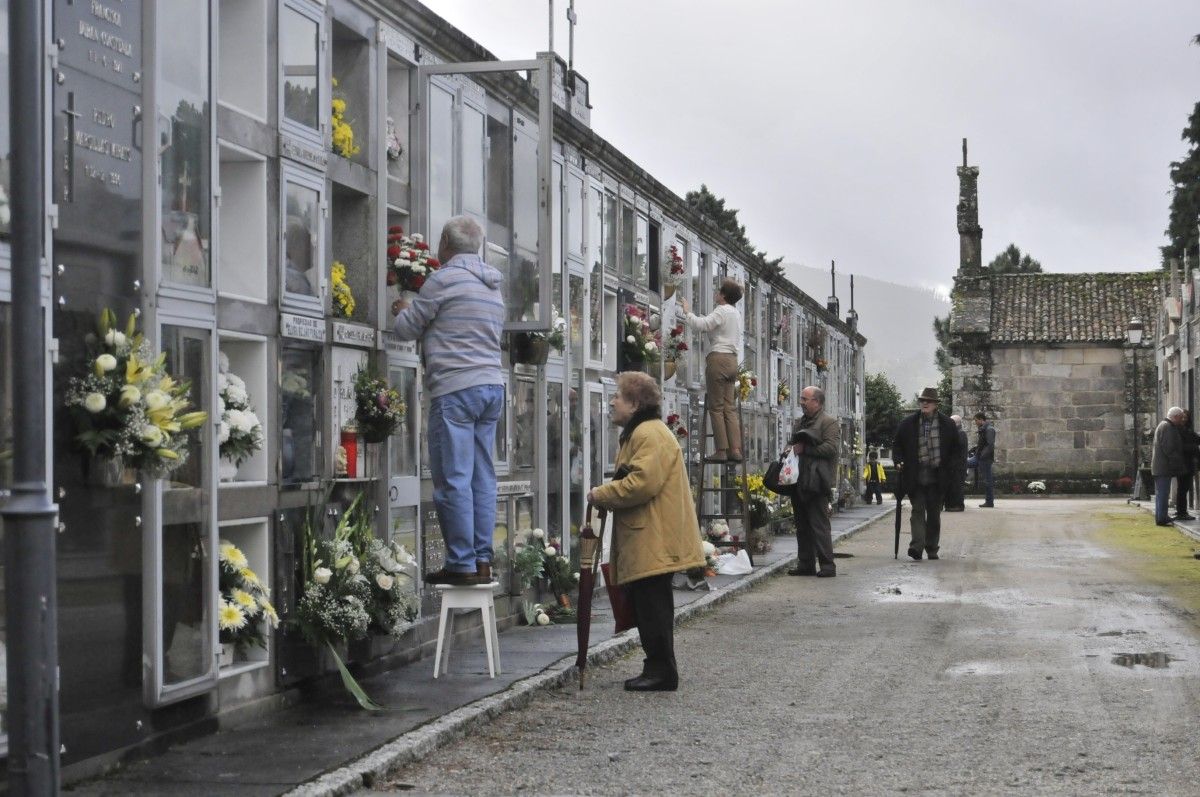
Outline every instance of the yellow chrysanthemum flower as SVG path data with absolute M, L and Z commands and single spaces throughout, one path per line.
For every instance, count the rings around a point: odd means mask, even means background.
M 261 588 L 261 582 L 255 571 L 254 571 L 248 567 L 239 568 L 239 575 L 250 587 Z
M 275 609 L 271 603 L 263 598 L 259 602 L 265 617 L 272 628 L 279 626 L 280 619 Z
M 231 543 L 225 542 L 220 545 L 219 550 L 220 559 L 228 563 L 235 569 L 240 570 L 248 567 L 248 561 L 242 551 Z
M 244 610 L 257 610 L 257 602 L 253 595 L 243 590 L 234 588 L 231 592 L 232 602 L 240 608 Z
M 245 626 L 246 622 L 246 615 L 236 606 L 227 602 L 222 602 L 218 612 L 219 629 L 224 630 L 239 630 Z

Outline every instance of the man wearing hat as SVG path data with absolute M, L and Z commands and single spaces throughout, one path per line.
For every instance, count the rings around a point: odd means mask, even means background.
M 937 559 L 940 539 L 940 516 L 944 498 L 950 489 L 956 463 L 963 456 L 957 428 L 951 420 L 937 411 L 940 401 L 936 388 L 926 387 L 918 398 L 919 410 L 899 423 L 893 443 L 893 460 L 900 469 L 900 482 L 912 505 L 910 542 L 907 555 L 918 562 L 926 552 L 931 560 Z

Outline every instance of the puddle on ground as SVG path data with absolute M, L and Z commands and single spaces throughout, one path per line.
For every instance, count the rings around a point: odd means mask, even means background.
M 1170 662 L 1175 659 L 1163 652 L 1152 652 L 1148 653 L 1124 653 L 1116 654 L 1111 663 L 1130 668 L 1140 665 L 1154 669 L 1168 668 Z
M 1147 632 L 1139 630 L 1134 630 L 1130 629 L 1125 631 L 1117 630 L 1101 632 L 1096 635 L 1100 637 L 1113 637 L 1127 635 L 1143 635 Z

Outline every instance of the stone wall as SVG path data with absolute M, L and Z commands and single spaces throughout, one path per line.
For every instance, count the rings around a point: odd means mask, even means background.
M 1111 484 L 1133 470 L 1132 368 L 1127 350 L 1117 345 L 1070 345 L 1051 348 L 1040 346 L 995 346 L 992 350 L 992 383 L 997 435 L 996 481 L 998 494 L 1010 492 L 1014 483 L 1022 485 L 1031 480 L 1093 480 Z M 1154 421 L 1154 410 L 1142 403 L 1142 427 Z M 1139 370 L 1145 370 L 1143 361 L 1153 357 L 1139 357 Z

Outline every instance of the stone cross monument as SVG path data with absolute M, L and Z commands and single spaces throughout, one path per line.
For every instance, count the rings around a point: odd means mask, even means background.
M 978 184 L 979 168 L 968 165 L 968 145 L 965 137 L 962 144 L 963 164 L 956 170 L 961 184 L 957 209 L 957 224 L 960 237 L 960 257 L 959 274 L 977 273 L 982 269 L 981 254 L 981 246 L 982 230 L 979 224 L 978 201 Z

